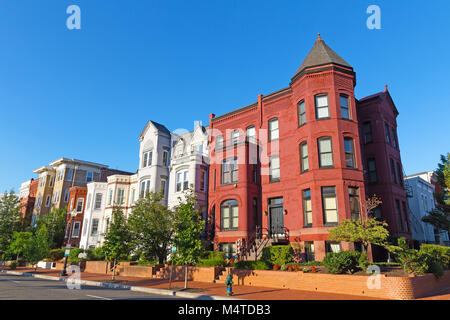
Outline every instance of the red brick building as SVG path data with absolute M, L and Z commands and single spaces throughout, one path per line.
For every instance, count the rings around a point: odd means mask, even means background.
M 397 112 L 388 92 L 356 101 L 354 94 L 356 76 L 352 67 L 325 44 L 319 36 L 313 47 L 291 80 L 289 87 L 264 96 L 259 94 L 257 102 L 221 116 L 210 115 L 211 145 L 210 154 L 209 212 L 208 227 L 217 249 L 234 253 L 239 250 L 249 257 L 264 246 L 295 241 L 305 246 L 305 258 L 322 260 L 327 251 L 355 249 L 353 244 L 331 242 L 328 238 L 328 230 L 338 224 L 340 219 L 359 218 L 365 215 L 365 199 L 367 194 L 379 193 L 383 201 L 382 217 L 392 223 L 391 230 L 398 232 L 395 215 L 395 199 L 406 202 L 406 196 L 401 184 L 387 179 L 390 175 L 390 168 L 385 166 L 392 158 L 397 170 L 397 162 L 401 166 L 397 137 L 395 133 Z M 395 134 L 387 145 L 380 135 L 373 145 L 361 143 L 362 121 L 366 122 L 381 118 L 389 125 L 389 135 Z M 378 170 L 380 177 L 384 177 L 383 184 L 377 187 L 367 182 L 366 159 L 373 156 L 380 157 Z M 377 132 L 383 129 L 380 121 L 372 123 Z M 402 211 L 403 219 L 408 220 L 407 213 Z M 409 231 L 402 229 L 402 235 L 409 235 Z
M 37 190 L 39 183 L 39 179 L 32 179 L 28 182 L 26 182 L 27 186 L 23 197 L 21 194 L 20 201 L 20 210 L 19 208 L 22 224 L 26 226 L 30 224 L 32 214 L 36 199 Z
M 70 190 L 69 203 L 66 221 L 66 231 L 64 241 L 64 246 L 68 244 L 69 236 L 69 226 L 70 228 L 71 236 L 70 243 L 72 247 L 78 247 L 80 241 L 84 218 L 84 213 L 86 205 L 87 191 L 87 187 L 71 187 Z M 75 211 L 78 214 L 72 219 L 71 213 Z

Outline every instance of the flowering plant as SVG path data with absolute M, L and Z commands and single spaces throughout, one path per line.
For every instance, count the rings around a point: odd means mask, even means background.
M 279 265 L 275 264 L 273 266 L 273 270 L 279 270 L 281 267 Z

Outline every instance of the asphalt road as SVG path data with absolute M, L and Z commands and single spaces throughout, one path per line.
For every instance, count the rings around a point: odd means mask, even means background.
M 81 289 L 68 289 L 65 282 L 40 279 L 29 277 L 0 274 L 0 300 L 157 300 L 178 299 L 173 297 L 161 295 L 142 293 L 128 290 L 114 289 L 90 286 L 81 286 Z

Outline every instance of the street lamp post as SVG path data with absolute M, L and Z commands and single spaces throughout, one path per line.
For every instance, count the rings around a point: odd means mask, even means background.
M 69 237 L 66 246 L 66 248 L 68 243 L 69 247 L 69 253 L 67 254 L 65 253 L 64 263 L 63 268 L 60 274 L 60 276 L 67 276 L 66 266 L 67 264 L 68 257 L 70 253 L 71 246 L 71 242 L 72 230 L 71 230 L 73 222 L 73 219 L 76 217 L 77 213 L 76 209 L 75 209 L 70 213 L 71 217 L 69 224 Z

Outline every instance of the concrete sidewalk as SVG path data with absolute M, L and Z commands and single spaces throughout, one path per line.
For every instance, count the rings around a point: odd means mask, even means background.
M 169 281 L 161 279 L 152 279 L 132 277 L 116 276 L 116 282 L 112 283 L 110 275 L 90 273 L 83 272 L 81 275 L 82 284 L 126 289 L 143 292 L 188 298 L 201 299 L 213 299 L 217 300 L 228 299 L 231 297 L 226 297 L 226 285 L 220 282 L 213 283 L 188 281 L 188 290 L 184 291 L 184 281 L 172 281 L 172 289 L 169 289 Z M 244 286 L 233 286 L 234 295 L 230 299 L 271 300 L 380 300 L 375 298 L 338 294 L 303 291 L 286 289 L 277 289 L 264 287 Z M 20 273 L 28 273 L 40 278 L 64 281 L 59 276 L 60 271 L 44 269 L 38 269 L 34 273 L 34 269 L 26 268 L 18 268 L 13 271 L 8 271 L 9 274 Z

